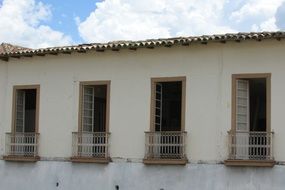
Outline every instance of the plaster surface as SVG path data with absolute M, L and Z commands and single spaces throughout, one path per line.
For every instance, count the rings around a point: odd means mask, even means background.
M 188 164 L 185 166 L 147 166 L 141 163 L 111 163 L 107 165 L 93 164 L 76 164 L 69 162 L 42 161 L 35 163 L 17 163 L 0 161 L 0 179 L 1 189 L 6 190 L 81 190 L 115 190 L 117 184 L 120 190 L 213 190 L 283 190 L 285 186 L 285 166 L 275 166 L 272 168 L 255 168 L 237 167 L 233 168 L 227 167 L 221 164 Z
M 285 162 L 284 138 L 285 133 L 284 120 L 285 90 L 284 86 L 285 76 L 285 41 L 265 40 L 261 42 L 253 41 L 239 43 L 229 42 L 225 44 L 217 43 L 211 43 L 207 45 L 195 44 L 188 46 L 174 46 L 170 48 L 139 49 L 135 51 L 127 50 L 99 52 L 75 53 L 68 55 L 60 54 L 56 56 L 52 55 L 28 57 L 17 59 L 11 58 L 8 62 L 0 61 L 0 155 L 5 154 L 5 133 L 11 131 L 12 101 L 12 90 L 14 85 L 25 85 L 40 84 L 40 90 L 39 131 L 40 135 L 39 156 L 51 158 L 70 158 L 72 150 L 72 132 L 77 132 L 78 126 L 79 85 L 80 81 L 94 81 L 111 80 L 110 93 L 110 154 L 112 158 L 135 159 L 143 159 L 145 146 L 145 133 L 150 127 L 150 101 L 151 89 L 150 82 L 152 77 L 167 77 L 186 76 L 186 98 L 185 129 L 187 133 L 187 145 L 186 150 L 188 159 L 192 163 L 218 163 L 227 158 L 227 133 L 231 128 L 231 74 L 254 73 L 271 73 L 271 128 L 274 132 L 274 156 L 277 162 Z

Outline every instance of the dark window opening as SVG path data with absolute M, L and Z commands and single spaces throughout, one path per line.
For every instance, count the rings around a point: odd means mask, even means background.
M 17 90 L 17 95 L 16 93 L 17 98 L 16 107 L 16 132 L 24 132 L 26 133 L 31 132 L 35 132 L 36 128 L 36 102 L 37 90 L 35 89 L 19 89 L 21 90 Z
M 250 112 L 250 131 L 266 131 L 266 80 L 265 78 L 262 78 L 258 79 L 249 79 L 249 86 L 250 102 L 249 106 Z
M 95 117 L 94 124 L 94 132 L 105 132 L 106 130 L 105 122 L 106 120 L 106 104 L 107 90 L 107 86 L 105 85 L 99 85 L 95 87 L 94 102 L 94 119 Z
M 155 86 L 156 90 L 155 95 L 155 131 L 180 131 L 181 129 L 181 117 L 182 95 L 182 82 L 180 81 L 177 81 L 173 82 L 157 82 Z

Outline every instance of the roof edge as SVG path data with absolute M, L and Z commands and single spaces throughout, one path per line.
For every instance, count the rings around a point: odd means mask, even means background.
M 8 61 L 10 57 L 20 58 L 21 57 L 43 56 L 47 54 L 51 54 L 56 55 L 60 53 L 66 54 L 70 54 L 73 52 L 85 53 L 86 52 L 92 50 L 103 52 L 107 50 L 119 51 L 121 49 L 126 49 L 135 50 L 139 48 L 152 48 L 164 46 L 165 47 L 170 47 L 174 45 L 182 45 L 187 46 L 193 43 L 197 43 L 206 44 L 211 42 L 215 42 L 226 43 L 227 41 L 231 41 L 240 42 L 248 40 L 255 40 L 260 41 L 266 39 L 275 39 L 280 40 L 285 38 L 285 32 L 281 31 L 277 31 L 275 32 L 264 32 L 234 33 L 220 34 L 182 37 L 163 38 L 157 39 L 151 39 L 135 41 L 116 41 L 104 43 L 94 43 L 66 46 L 50 47 L 46 48 L 32 49 L 26 48 L 19 46 L 12 46 L 16 48 L 12 51 L 4 52 L 0 53 L 0 59 Z

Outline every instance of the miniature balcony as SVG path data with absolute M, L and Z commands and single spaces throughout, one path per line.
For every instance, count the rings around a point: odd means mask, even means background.
M 188 160 L 187 160 L 185 151 L 186 145 L 186 135 L 187 133 L 183 131 L 165 131 L 161 132 L 146 132 L 145 135 L 145 157 L 143 161 L 146 164 L 177 164 L 182 165 L 186 164 Z
M 37 161 L 39 160 L 38 151 L 39 134 L 37 133 L 6 133 L 6 143 L 5 156 L 3 156 L 3 159 L 9 161 L 28 161 L 32 162 Z
M 225 160 L 225 165 L 232 166 L 257 166 L 272 167 L 275 163 L 273 155 L 273 132 L 235 132 L 231 131 L 229 134 L 229 156 L 228 160 Z
M 72 144 L 73 154 L 71 158 L 72 163 L 73 162 L 77 162 L 96 163 L 109 163 L 110 159 L 109 154 L 109 138 L 110 134 L 105 132 L 73 132 L 72 135 Z

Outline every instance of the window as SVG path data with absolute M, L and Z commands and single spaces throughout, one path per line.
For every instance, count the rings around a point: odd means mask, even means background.
M 100 81 L 96 82 L 80 82 L 80 92 L 79 131 L 74 133 L 73 134 L 73 161 L 80 161 L 93 159 L 95 161 L 102 160 L 102 162 L 108 160 L 109 158 L 108 146 L 109 130 L 108 124 L 109 120 L 109 105 L 110 81 Z
M 26 157 L 30 160 L 29 156 L 34 158 L 32 160 L 38 157 L 38 129 L 39 107 L 39 89 L 40 89 L 39 85 L 34 85 L 30 86 L 15 86 L 13 92 L 13 105 L 12 128 L 12 133 L 6 133 L 7 143 L 6 155 L 7 160 L 17 157 Z
M 272 133 L 270 127 L 270 82 L 271 74 L 241 74 L 239 75 L 233 75 L 232 110 L 232 129 L 230 133 L 230 159 L 235 160 L 255 160 L 259 161 L 266 160 L 273 160 L 272 143 Z
M 15 121 L 15 132 L 18 133 L 36 132 L 36 126 L 35 128 L 36 120 L 36 89 L 17 89 L 16 92 L 16 102 Z
M 174 81 L 172 82 L 156 82 L 155 85 L 155 112 L 154 116 L 155 120 L 155 131 L 181 131 L 181 121 L 182 93 L 182 81 Z
M 106 132 L 106 115 L 107 93 L 107 85 L 84 85 L 83 88 L 82 110 L 82 121 L 81 125 L 82 129 L 82 132 Z
M 186 77 L 172 77 L 170 78 L 153 78 L 151 81 L 151 121 L 150 132 L 146 132 L 146 148 L 145 163 L 149 163 L 153 161 L 150 160 L 168 160 L 168 164 L 172 160 L 176 161 L 181 160 L 183 161 L 178 163 L 186 163 L 185 144 L 185 140 L 186 134 L 184 125 L 185 111 L 185 89 Z

